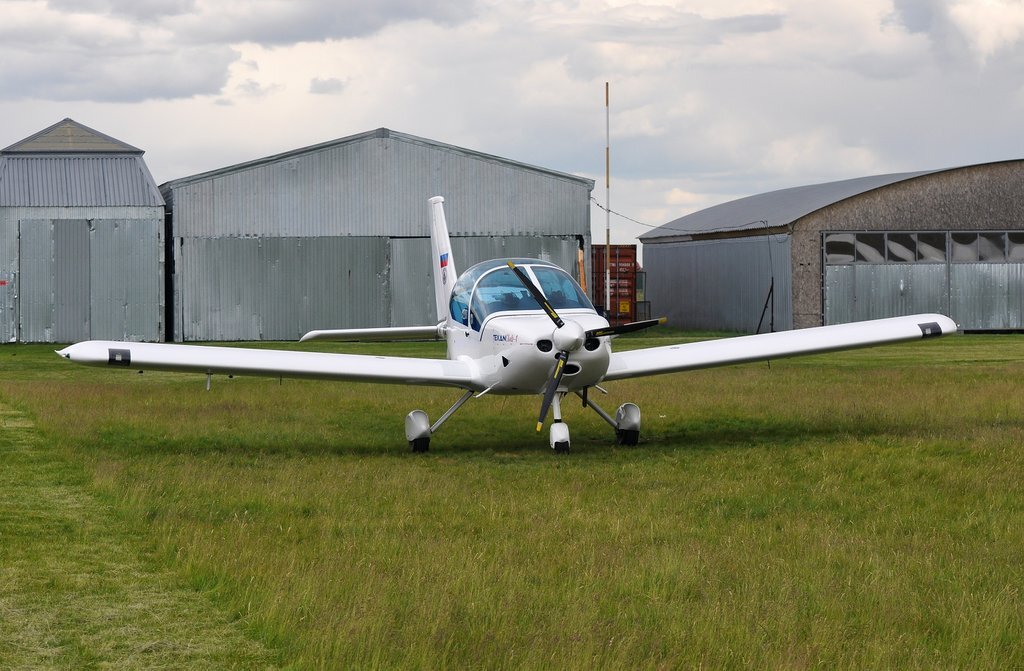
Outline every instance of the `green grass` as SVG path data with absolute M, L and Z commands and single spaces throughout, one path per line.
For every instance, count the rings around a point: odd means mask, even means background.
M 575 402 L 563 405 L 573 436 L 573 454 L 554 455 L 533 428 L 538 398 L 487 397 L 469 402 L 435 437 L 427 456 L 408 453 L 401 418 L 414 407 L 437 417 L 458 397 L 458 391 L 218 377 L 207 394 L 203 377 L 76 368 L 39 346 L 0 346 L 0 404 L 5 410 L 1 569 L 9 587 L 0 594 L 0 639 L 21 641 L 0 649 L 0 667 L 165 666 L 339 668 L 1007 668 L 1024 665 L 1024 575 L 1019 558 L 1024 542 L 1024 412 L 1020 400 L 1024 337 L 973 336 L 614 383 L 602 406 L 637 401 L 645 416 L 640 447 L 615 448 L 608 425 Z M 667 344 L 665 338 L 648 334 L 618 340 L 621 348 Z M 401 353 L 440 356 L 438 344 L 403 344 Z M 394 352 L 390 345 L 337 345 L 343 351 Z

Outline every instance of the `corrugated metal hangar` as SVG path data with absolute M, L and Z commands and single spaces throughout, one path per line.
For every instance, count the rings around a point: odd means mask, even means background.
M 95 338 L 157 341 L 295 339 L 314 329 L 434 323 L 430 257 L 428 197 L 443 195 L 458 269 L 498 256 L 544 258 L 578 273 L 577 258 L 589 258 L 591 180 L 384 129 L 380 129 L 157 185 L 142 160 L 143 151 L 67 119 L 0 151 L 0 342 L 68 342 Z
M 70 120 L 66 119 L 0 151 L 0 342 L 63 342 L 93 339 L 163 340 L 164 301 L 163 264 L 164 202 L 142 158 L 143 151 Z
M 682 217 L 641 236 L 651 312 L 669 317 L 669 324 L 683 328 L 748 332 L 797 328 L 932 311 L 948 314 L 966 330 L 1024 330 L 1024 161 L 1015 160 L 940 170 L 877 176 L 792 188 L 743 198 Z
M 458 269 L 483 260 L 500 256 L 539 257 L 575 271 L 580 247 L 589 256 L 591 180 L 383 129 L 372 131 L 161 184 L 171 218 L 170 251 L 173 337 L 176 341 L 295 339 L 310 329 L 428 324 L 434 322 L 430 258 L 428 197 L 443 195 Z
M 172 218 L 173 322 L 174 340 L 221 340 L 294 339 L 312 329 L 433 324 L 428 198 L 443 195 L 458 269 L 478 261 L 499 256 L 534 256 L 551 260 L 566 268 L 577 268 L 578 249 L 590 246 L 590 196 L 593 180 L 523 164 L 382 128 L 302 149 L 161 184 Z

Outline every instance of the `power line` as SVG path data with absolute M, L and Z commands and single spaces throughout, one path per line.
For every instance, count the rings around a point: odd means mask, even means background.
M 606 212 L 617 216 L 644 227 L 669 231 L 673 231 L 688 234 L 700 234 L 727 231 L 744 230 L 753 228 L 757 225 L 764 226 L 767 230 L 769 227 L 767 220 L 754 220 L 741 224 L 730 226 L 717 226 L 712 229 L 687 229 L 671 227 L 666 225 L 652 225 L 635 219 L 616 211 L 606 208 L 591 195 L 590 199 L 592 203 L 600 209 Z

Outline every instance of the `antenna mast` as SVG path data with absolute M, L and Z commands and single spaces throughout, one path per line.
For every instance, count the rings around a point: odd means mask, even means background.
M 605 151 L 606 165 L 606 234 L 605 257 L 605 306 L 606 316 L 611 316 L 610 265 L 610 214 L 611 210 L 610 199 L 610 120 L 609 82 L 605 82 L 606 121 L 606 147 Z

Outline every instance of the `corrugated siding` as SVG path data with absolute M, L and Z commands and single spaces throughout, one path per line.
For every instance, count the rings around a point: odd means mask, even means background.
M 941 263 L 937 264 L 863 264 L 827 266 L 825 282 L 825 323 L 830 324 L 924 312 L 937 312 L 950 315 L 964 330 L 1014 330 L 1024 328 L 1024 264 L 1012 263 Z
M 63 220 L 52 222 L 51 228 L 53 239 L 53 339 L 58 342 L 74 342 L 90 339 L 90 237 L 89 222 L 85 220 Z
M 1005 329 L 1024 329 L 1024 264 L 1010 263 L 1001 264 L 969 263 L 965 264 L 951 264 L 950 269 L 950 315 L 963 329 L 972 330 Z
M 16 299 L 18 288 L 16 283 L 17 279 L 16 274 L 0 270 L 0 343 L 13 342 L 17 341 L 17 308 Z
M 17 327 L 18 317 L 17 304 L 15 298 L 18 294 L 19 279 L 18 246 L 18 229 L 17 220 L 6 221 L 0 216 L 0 284 L 0 331 L 0 343 L 16 341 L 18 336 Z
M 386 288 L 388 275 L 388 243 L 384 238 L 242 238 L 185 238 L 175 247 L 176 261 L 175 305 L 177 312 L 175 339 L 190 341 L 219 340 L 295 340 L 307 331 L 319 328 L 341 328 L 363 326 L 387 326 L 389 313 Z
M 17 338 L 26 342 L 71 342 L 89 339 L 120 339 L 157 341 L 163 339 L 163 223 L 161 219 L 125 220 L 24 219 L 19 222 L 20 273 L 17 277 Z
M 55 288 L 54 283 L 53 236 L 51 220 L 22 220 L 20 228 L 20 260 L 21 266 L 19 303 L 20 323 L 20 337 L 23 342 L 53 342 L 54 311 L 53 306 Z
M 162 220 L 92 220 L 91 225 L 90 307 L 91 338 L 98 339 L 141 341 L 155 341 L 163 339 L 164 286 L 163 265 Z
M 750 333 L 756 331 L 774 275 L 774 330 L 792 329 L 790 237 L 776 235 L 766 237 L 646 245 L 644 249 L 644 268 L 647 273 L 646 298 L 651 302 L 651 313 L 653 317 L 666 316 L 669 325 L 680 328 L 703 330 L 724 330 Z M 771 315 L 766 314 L 761 331 L 767 331 Z
M 946 264 L 923 264 L 859 264 L 826 266 L 825 279 L 825 324 L 835 324 L 928 312 L 949 313 L 948 289 Z
M 275 162 L 264 163 L 190 182 L 183 180 L 163 186 L 169 202 L 173 202 L 175 235 L 180 237 L 263 236 L 305 237 L 328 236 L 375 236 L 418 237 L 429 233 L 428 197 L 443 194 L 452 235 L 589 235 L 589 184 L 512 164 L 394 137 L 376 137 L 320 148 Z
M 0 159 L 0 207 L 91 206 L 163 206 L 163 200 L 141 156 L 109 156 L 7 156 Z

